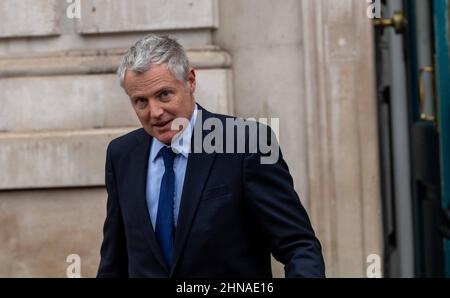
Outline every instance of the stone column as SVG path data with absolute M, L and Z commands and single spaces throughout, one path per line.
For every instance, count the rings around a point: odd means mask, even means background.
M 377 112 L 375 85 L 374 48 L 371 22 L 366 13 L 368 5 L 365 0 L 302 0 L 303 33 L 304 43 L 305 99 L 307 138 L 307 150 L 309 193 L 309 209 L 314 226 L 323 244 L 328 276 L 337 277 L 366 277 L 367 259 L 368 254 L 378 254 L 381 258 L 382 244 L 381 232 L 382 226 L 378 151 Z

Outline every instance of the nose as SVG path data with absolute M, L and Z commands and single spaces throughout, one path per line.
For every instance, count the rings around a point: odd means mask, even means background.
M 158 119 L 163 115 L 164 111 L 160 105 L 157 101 L 154 101 L 150 100 L 149 102 L 149 106 L 150 110 L 149 111 L 150 117 L 154 119 Z

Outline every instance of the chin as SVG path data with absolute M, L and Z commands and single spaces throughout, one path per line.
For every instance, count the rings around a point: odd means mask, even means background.
M 144 127 L 145 131 L 151 136 L 155 138 L 162 143 L 171 145 L 170 144 L 173 138 L 178 132 L 179 131 L 165 130 L 167 129 L 162 130 L 155 127 Z
M 155 134 L 157 135 L 153 136 L 161 142 L 165 144 L 171 144 L 173 138 L 176 134 L 177 133 L 169 132 L 168 133 L 160 134 Z

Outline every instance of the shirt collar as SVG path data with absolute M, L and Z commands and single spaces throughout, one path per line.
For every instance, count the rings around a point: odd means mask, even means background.
M 191 139 L 195 122 L 197 117 L 198 108 L 196 103 L 194 109 L 194 110 L 187 128 L 183 130 L 181 134 L 172 144 L 172 148 L 177 152 L 181 154 L 187 158 L 191 150 Z M 156 158 L 162 147 L 167 146 L 154 137 L 153 139 L 150 154 L 150 160 L 153 162 Z

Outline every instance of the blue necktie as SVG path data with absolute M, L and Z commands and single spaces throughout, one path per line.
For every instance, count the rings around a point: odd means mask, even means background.
M 170 147 L 163 147 L 160 151 L 164 161 L 165 171 L 161 183 L 155 231 L 156 237 L 159 242 L 161 248 L 166 262 L 170 269 L 172 265 L 172 260 L 174 237 L 173 204 L 175 187 L 175 175 L 173 167 L 175 154 Z

